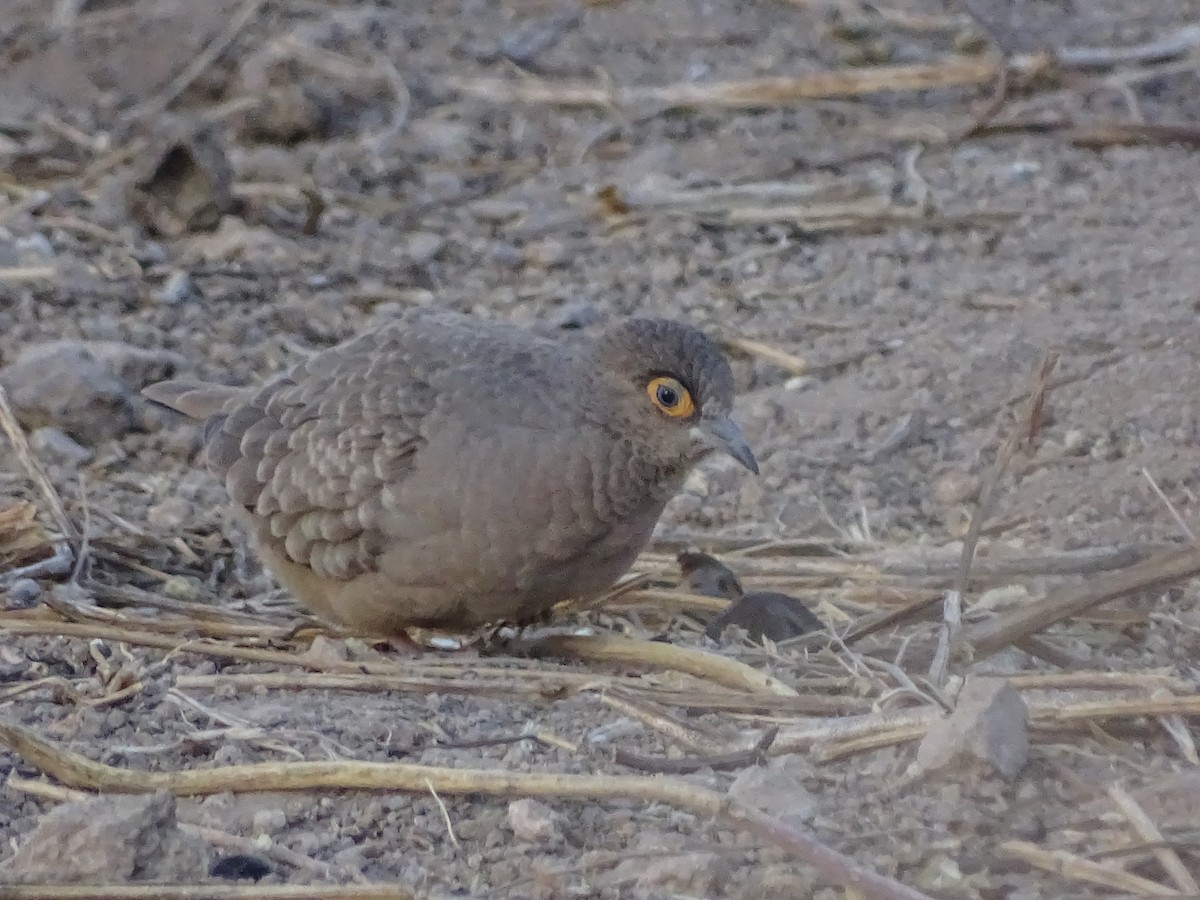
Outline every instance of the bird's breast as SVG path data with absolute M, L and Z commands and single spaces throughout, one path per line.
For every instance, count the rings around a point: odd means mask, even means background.
M 503 424 L 469 427 L 458 422 L 438 427 L 419 452 L 413 472 L 388 501 L 388 525 L 397 549 L 391 563 L 403 567 L 411 578 L 443 578 L 452 570 L 466 592 L 572 596 L 602 590 L 624 571 L 647 540 L 668 497 L 647 475 L 629 446 L 602 433 L 585 429 L 549 430 Z

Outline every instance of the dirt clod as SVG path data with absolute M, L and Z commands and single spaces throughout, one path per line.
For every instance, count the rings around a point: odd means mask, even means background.
M 154 795 L 95 799 L 62 804 L 41 817 L 0 871 L 0 880 L 12 883 L 71 883 L 76 882 L 125 883 L 200 882 L 207 876 L 210 852 L 204 843 L 183 833 L 175 824 L 175 799 L 167 792 Z
M 525 798 L 510 802 L 508 809 L 508 822 L 516 838 L 521 841 L 536 844 L 554 843 L 561 840 L 561 818 L 548 805 L 535 800 Z

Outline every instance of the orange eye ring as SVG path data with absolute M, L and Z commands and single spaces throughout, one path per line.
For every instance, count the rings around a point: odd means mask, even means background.
M 646 386 L 647 393 L 652 403 L 664 414 L 673 418 L 686 418 L 695 414 L 695 405 L 690 391 L 675 378 L 668 376 L 658 376 L 651 379 Z

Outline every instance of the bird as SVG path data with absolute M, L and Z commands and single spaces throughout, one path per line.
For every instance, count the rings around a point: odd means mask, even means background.
M 221 480 L 263 566 L 317 618 L 352 631 L 404 639 L 412 627 L 464 633 L 485 625 L 531 623 L 563 600 L 594 600 L 630 567 L 649 539 L 662 512 L 695 465 L 714 451 L 727 454 L 757 476 L 759 463 L 732 414 L 736 384 L 728 362 L 716 343 L 695 326 L 669 319 L 622 318 L 582 332 L 572 343 L 548 338 L 522 327 L 437 308 L 414 307 L 344 342 L 319 351 L 259 386 L 237 387 L 179 378 L 144 387 L 145 397 L 204 424 L 201 456 L 208 471 Z
M 752 640 L 761 641 L 765 638 L 777 643 L 824 629 L 825 624 L 798 599 L 783 593 L 767 591 L 746 592 L 732 570 L 710 554 L 688 550 L 677 555 L 682 577 L 681 584 L 693 593 L 732 600 L 731 604 L 708 622 L 705 631 L 710 640 L 721 641 L 727 626 L 737 626 L 743 629 Z
M 711 555 L 700 551 L 686 550 L 678 554 L 677 559 L 682 575 L 682 584 L 692 593 L 716 598 L 735 599 L 743 595 L 745 591 L 735 573 L 727 566 Z

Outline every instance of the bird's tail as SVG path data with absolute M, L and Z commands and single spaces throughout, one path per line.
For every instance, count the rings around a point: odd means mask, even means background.
M 242 394 L 245 389 L 203 382 L 180 379 L 157 382 L 142 389 L 142 394 L 150 400 L 180 412 L 198 421 L 206 421 L 221 412 L 227 403 Z

